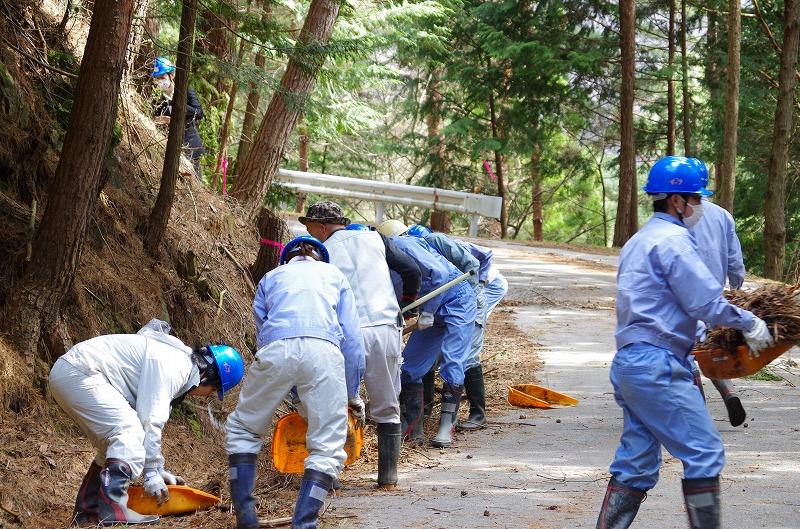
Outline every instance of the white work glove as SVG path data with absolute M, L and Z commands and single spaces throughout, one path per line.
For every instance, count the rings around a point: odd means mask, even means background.
M 356 421 L 357 427 L 363 429 L 365 425 L 365 404 L 363 400 L 359 394 L 354 397 L 348 400 L 348 404 L 351 414 Z
M 757 357 L 760 355 L 760 351 L 772 345 L 774 340 L 769 331 L 767 324 L 761 319 L 755 316 L 753 325 L 749 331 L 743 331 L 744 338 L 751 352 L 752 356 Z
M 158 505 L 162 504 L 169 500 L 169 492 L 165 483 L 165 481 L 161 476 L 158 469 L 154 468 L 145 469 L 144 486 L 145 493 L 156 498 Z
M 422 312 L 417 321 L 417 326 L 418 330 L 423 330 L 429 328 L 433 325 L 434 321 L 434 314 L 427 312 Z
M 162 467 L 158 470 L 161 477 L 167 485 L 185 485 L 186 481 L 180 476 L 176 475 Z

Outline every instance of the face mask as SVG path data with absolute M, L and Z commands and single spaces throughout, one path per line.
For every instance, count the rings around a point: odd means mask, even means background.
M 164 79 L 159 79 L 157 82 L 157 87 L 162 91 L 168 91 L 171 85 L 171 82 L 169 78 L 162 78 Z
M 704 213 L 704 208 L 702 202 L 696 205 L 691 205 L 692 211 L 692 215 L 683 217 L 683 222 L 686 227 L 690 229 L 698 224 L 702 217 Z M 686 203 L 688 206 L 688 201 Z

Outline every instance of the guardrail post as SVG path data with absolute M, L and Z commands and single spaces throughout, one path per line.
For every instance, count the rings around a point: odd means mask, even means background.
M 480 215 L 476 214 L 472 214 L 470 217 L 469 233 L 470 237 L 477 237 L 478 233 L 478 228 L 480 219 Z
M 381 223 L 384 221 L 385 211 L 385 204 L 382 202 L 376 202 L 375 205 L 375 221 L 374 221 L 376 225 Z

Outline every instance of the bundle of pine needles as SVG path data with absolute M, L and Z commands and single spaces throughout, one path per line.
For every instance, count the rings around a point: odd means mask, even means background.
M 800 342 L 800 285 L 771 284 L 752 291 L 735 290 L 725 291 L 725 297 L 730 303 L 752 312 L 766 322 L 776 343 L 785 342 Z M 700 350 L 722 349 L 734 352 L 738 346 L 745 345 L 745 341 L 741 331 L 730 328 L 720 328 L 712 329 L 703 343 L 696 347 Z

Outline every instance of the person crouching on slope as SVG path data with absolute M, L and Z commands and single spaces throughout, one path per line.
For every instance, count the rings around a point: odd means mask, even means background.
M 259 283 L 253 305 L 259 349 L 242 388 L 238 405 L 226 422 L 226 440 L 230 471 L 230 489 L 237 520 L 237 529 L 257 529 L 259 525 L 253 493 L 256 477 L 257 456 L 262 447 L 261 435 L 270 423 L 276 410 L 293 386 L 307 411 L 308 431 L 305 444 L 309 454 L 305 461 L 305 470 L 291 525 L 292 529 L 316 529 L 319 509 L 346 461 L 345 445 L 348 427 L 348 405 L 363 418 L 364 404 L 358 393 L 365 366 L 365 354 L 354 296 L 344 275 L 329 260 L 328 251 L 317 238 L 302 235 L 290 241 L 282 252 L 279 266 L 265 275 Z
M 220 399 L 240 382 L 244 373 L 243 361 L 237 350 L 227 345 L 207 345 L 194 350 L 170 334 L 171 328 L 166 322 L 154 319 L 135 334 L 103 335 L 78 343 L 56 361 L 49 375 L 49 391 L 58 404 L 78 425 L 98 452 L 83 481 L 77 495 L 74 513 L 74 522 L 106 525 L 155 523 L 160 517 L 140 515 L 127 507 L 129 484 L 144 472 L 144 493 L 155 497 L 160 505 L 170 498 L 166 484 L 178 484 L 184 481 L 165 469 L 161 448 L 162 429 L 169 418 L 172 405 L 181 401 L 186 395 L 207 396 L 216 391 Z
M 690 231 L 702 215 L 701 197 L 710 195 L 695 164 L 685 157 L 669 156 L 658 160 L 651 169 L 644 190 L 653 201 L 654 214 L 643 228 L 626 243 L 620 255 L 618 272 L 616 351 L 609 374 L 616 400 L 623 411 L 623 429 L 620 444 L 610 468 L 611 477 L 596 525 L 597 529 L 626 529 L 631 525 L 647 492 L 656 485 L 661 463 L 661 445 L 684 464 L 683 492 L 691 529 L 720 529 L 721 519 L 719 475 L 724 465 L 724 447 L 718 431 L 707 410 L 699 388 L 695 385 L 690 354 L 694 344 L 698 319 L 714 326 L 723 325 L 741 330 L 752 353 L 756 354 L 773 342 L 765 322 L 749 312 L 728 303 L 722 295 L 723 287 L 702 261 Z

